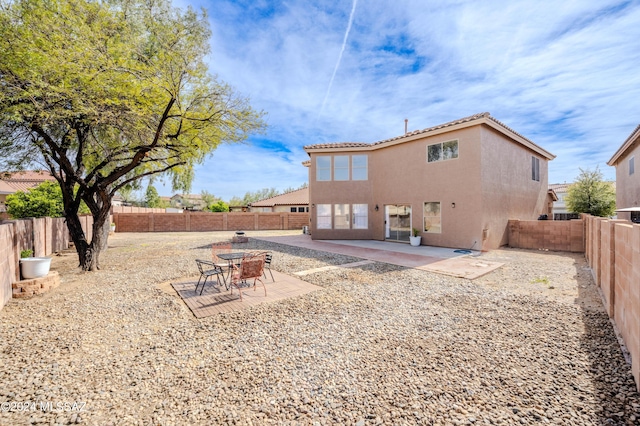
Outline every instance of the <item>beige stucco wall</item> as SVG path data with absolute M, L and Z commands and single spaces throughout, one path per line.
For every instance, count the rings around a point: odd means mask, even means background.
M 640 143 L 637 139 L 634 144 L 628 149 L 624 156 L 620 157 L 616 165 L 616 208 L 621 208 L 636 207 L 640 206 Z M 633 175 L 629 175 L 629 159 L 634 156 L 634 168 L 635 170 Z M 630 220 L 630 213 L 626 212 L 618 212 L 618 218 L 623 219 Z
M 479 125 L 421 138 L 374 150 L 347 150 L 336 152 L 311 152 L 309 172 L 312 239 L 368 239 L 385 240 L 384 206 L 390 204 L 407 204 L 412 206 L 412 226 L 422 230 L 423 218 L 423 206 L 425 202 L 441 202 L 442 233 L 422 232 L 422 244 L 446 247 L 483 249 L 488 250 L 507 243 L 507 224 L 509 219 L 535 219 L 546 210 L 548 160 L 540 156 L 540 182 L 531 180 L 531 151 L 484 125 Z M 368 154 L 368 181 L 316 181 L 316 157 L 322 155 L 357 155 Z M 363 230 L 317 229 L 315 204 L 353 204 L 369 204 L 369 229 Z M 427 145 L 458 139 L 458 159 L 427 163 Z
M 480 170 L 478 161 L 480 136 L 479 127 L 477 126 L 443 134 L 427 137 L 374 151 L 370 172 L 373 182 L 374 201 L 380 205 L 379 219 L 372 224 L 375 239 L 384 239 L 384 219 L 383 204 L 408 204 L 412 206 L 412 226 L 422 230 L 423 222 L 423 207 L 425 202 L 441 202 L 441 233 L 427 232 L 422 234 L 422 244 L 449 247 L 471 247 L 474 230 L 478 228 L 479 220 L 476 207 L 480 201 L 479 184 Z M 458 159 L 427 163 L 427 145 L 458 139 Z M 452 209 L 451 204 L 456 202 L 456 207 Z
M 368 154 L 368 181 L 316 181 L 316 168 L 315 153 L 311 157 L 311 164 L 309 168 L 309 180 L 310 184 L 309 197 L 311 223 L 313 239 L 380 239 L 375 236 L 371 224 L 383 216 L 383 210 L 381 205 L 379 212 L 375 212 L 374 207 L 375 203 L 372 191 L 373 182 L 371 173 L 373 169 L 371 152 L 361 152 L 347 151 L 338 153 L 334 155 L 355 155 Z M 317 204 L 370 204 L 368 213 L 370 228 L 366 229 L 347 230 L 335 229 L 327 229 L 317 230 L 316 223 L 316 208 Z M 317 155 L 333 155 L 323 153 Z
M 482 248 L 486 250 L 508 244 L 508 219 L 529 220 L 537 219 L 539 215 L 547 213 L 548 161 L 543 157 L 506 138 L 491 128 L 482 126 L 482 169 L 480 181 L 482 186 L 481 209 L 481 216 Z M 532 155 L 540 160 L 539 166 L 540 180 L 536 181 L 532 179 Z

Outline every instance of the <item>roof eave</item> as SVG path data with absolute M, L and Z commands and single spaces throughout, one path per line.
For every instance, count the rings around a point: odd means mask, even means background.
M 614 154 L 611 158 L 606 164 L 610 166 L 615 166 L 619 159 L 625 154 L 627 150 L 634 142 L 640 138 L 640 126 L 639 124 L 631 134 Z
M 544 157 L 552 161 L 556 156 L 545 150 L 527 139 L 512 131 L 495 120 L 491 116 L 487 115 L 476 119 L 424 132 L 417 132 L 408 134 L 405 136 L 395 139 L 372 144 L 364 147 L 334 147 L 312 148 L 305 148 L 306 153 L 326 153 L 362 151 L 371 151 L 425 138 L 434 136 L 483 124 L 487 125 L 504 134 L 515 141 Z

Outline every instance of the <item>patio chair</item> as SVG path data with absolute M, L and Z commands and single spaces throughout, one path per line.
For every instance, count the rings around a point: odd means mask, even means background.
M 271 270 L 270 267 L 272 261 L 273 255 L 271 251 L 265 253 L 265 264 L 263 273 L 266 280 L 267 276 L 266 275 L 266 270 L 269 270 L 272 280 L 273 281 L 275 281 Z
M 197 292 L 197 289 L 203 277 L 204 279 L 200 293 L 202 295 L 204 288 L 209 277 L 215 276 L 218 287 L 220 284 L 219 276 L 222 275 L 224 281 L 224 272 L 222 268 L 209 261 L 199 259 L 195 259 L 200 273 L 200 276 L 195 288 L 195 292 Z M 226 281 L 225 283 L 225 288 L 227 288 Z
M 256 290 L 256 284 L 259 280 L 264 289 L 265 297 L 267 296 L 266 288 L 261 278 L 264 272 L 265 260 L 265 253 L 259 254 L 246 254 L 240 262 L 239 266 L 233 265 L 234 270 L 231 276 L 231 292 L 232 294 L 234 285 L 238 290 L 240 295 L 240 299 L 242 302 L 242 284 L 247 283 L 247 280 L 253 279 L 253 289 Z
M 232 249 L 232 243 L 228 242 L 217 242 L 212 244 L 212 260 L 215 265 L 218 266 L 224 270 L 226 270 L 230 273 L 232 269 L 230 262 L 224 259 L 219 258 L 217 254 L 222 254 L 231 253 Z M 226 278 L 223 274 L 223 279 L 225 283 L 227 287 Z

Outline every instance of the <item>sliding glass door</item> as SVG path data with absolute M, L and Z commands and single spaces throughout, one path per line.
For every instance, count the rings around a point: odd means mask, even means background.
M 411 234 L 411 205 L 385 205 L 385 240 L 409 242 L 409 238 Z

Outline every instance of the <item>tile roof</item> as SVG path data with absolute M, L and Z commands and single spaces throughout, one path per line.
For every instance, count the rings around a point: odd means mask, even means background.
M 530 148 L 546 156 L 550 159 L 556 158 L 554 156 L 531 141 L 530 140 L 491 116 L 489 112 L 484 112 L 459 119 L 420 130 L 413 131 L 402 135 L 372 143 L 353 142 L 331 143 L 316 144 L 304 146 L 304 150 L 324 149 L 373 147 L 404 139 L 410 137 L 425 134 L 439 130 L 463 124 L 472 123 L 479 120 L 491 121 L 501 128 L 515 135 L 525 141 Z
M 550 184 L 549 183 L 548 188 L 553 190 L 557 193 L 563 193 L 568 191 L 568 187 L 573 184 L 571 183 L 562 183 L 560 184 Z
M 283 194 L 266 199 L 251 203 L 251 207 L 270 207 L 278 205 L 307 205 L 309 202 L 309 192 L 308 187 L 296 190 Z
M 7 172 L 0 172 L 0 179 L 7 181 L 34 181 L 43 182 L 47 180 L 55 181 L 55 178 L 48 171 L 40 170 L 35 170 L 31 171 Z
M 46 181 L 55 181 L 55 179 L 48 171 L 23 171 L 19 172 L 0 172 L 0 193 L 7 194 L 11 194 L 20 191 L 24 191 L 33 188 Z

